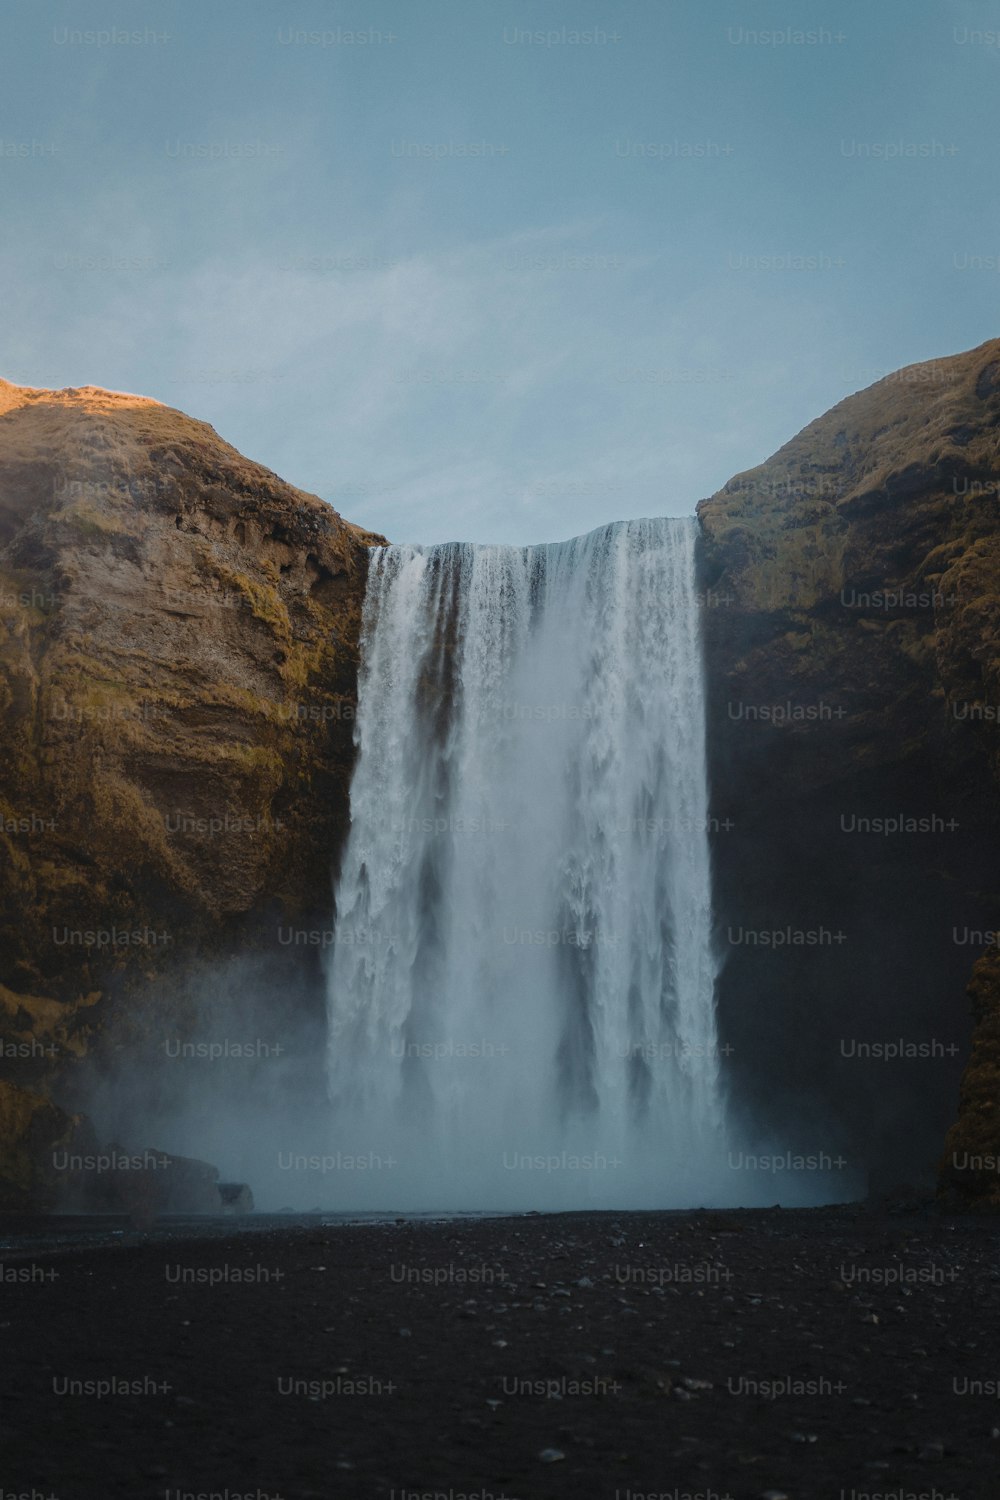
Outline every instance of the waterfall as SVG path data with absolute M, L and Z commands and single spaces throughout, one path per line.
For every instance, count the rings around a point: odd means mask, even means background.
M 716 957 L 713 946 L 703 684 L 692 519 L 654 519 L 617 523 L 562 544 L 520 548 L 461 544 L 374 549 L 363 617 L 351 824 L 335 893 L 336 927 L 328 970 L 329 1084 L 338 1144 L 377 1169 L 338 1174 L 338 1199 L 348 1204 L 438 1209 L 696 1205 L 725 1197 L 724 1126 L 714 1012 Z

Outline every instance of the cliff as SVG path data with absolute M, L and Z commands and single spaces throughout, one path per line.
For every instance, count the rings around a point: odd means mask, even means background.
M 955 1117 L 960 1075 L 965 1067 L 960 1118 L 948 1137 L 946 1164 L 972 1139 L 1000 1154 L 995 1046 L 1000 1000 L 995 961 L 979 961 L 975 973 L 975 1035 L 965 994 L 973 966 L 1000 924 L 1000 884 L 996 869 L 1000 762 L 1000 340 L 963 354 L 910 367 L 841 402 L 757 468 L 737 476 L 700 507 L 721 950 L 725 960 L 720 1001 L 740 1105 L 786 1139 L 805 1128 L 814 1145 L 838 1149 L 877 1181 L 925 1175 Z M 957 1191 L 978 1196 L 998 1182 L 963 1169 Z M 768 949 L 759 933 L 783 930 Z
M 236 452 L 208 426 L 150 400 L 97 390 L 43 391 L 0 385 L 0 1208 L 51 1203 L 65 1186 L 47 1164 L 59 1153 L 114 1139 L 130 1150 L 160 1143 L 159 1122 L 183 1101 L 190 1074 L 170 1062 L 186 1037 L 249 1038 L 263 1024 L 295 1046 L 260 1086 L 291 1098 L 322 1095 L 322 947 L 331 909 L 330 877 L 348 818 L 360 618 L 371 536 Z M 1000 889 L 995 858 L 1000 825 L 1000 340 L 964 354 L 909 368 L 838 404 L 761 466 L 737 477 L 699 507 L 718 917 L 720 1021 L 734 1108 L 763 1147 L 837 1154 L 876 1185 L 926 1180 L 940 1156 L 942 1188 L 953 1202 L 1000 1201 Z M 196 1102 L 221 1089 L 252 1114 L 257 1056 L 191 1088 Z M 100 1104 L 100 1138 L 82 1111 Z
M 331 860 L 344 830 L 351 763 L 358 633 L 370 536 L 225 443 L 211 427 L 149 399 L 91 388 L 46 391 L 0 383 L 0 1051 L 6 1085 L 7 1148 L 0 1146 L 0 1205 L 15 1206 L 46 1192 L 28 1179 L 22 1145 L 32 1130 L 64 1140 L 69 1124 L 42 1096 L 73 1109 L 84 1058 L 92 1075 L 137 1044 L 189 1029 L 195 1002 L 183 979 L 208 958 L 278 950 L 282 922 L 304 927 L 329 920 Z

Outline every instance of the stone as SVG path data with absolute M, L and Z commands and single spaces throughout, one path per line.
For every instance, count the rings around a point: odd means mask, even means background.
M 839 402 L 757 467 L 738 475 L 698 506 L 713 813 L 720 827 L 714 850 L 719 928 L 830 930 L 821 961 L 804 966 L 809 954 L 731 945 L 719 982 L 718 1013 L 732 1087 L 759 1124 L 786 1139 L 798 1118 L 771 1105 L 777 1081 L 794 1069 L 798 1094 L 815 1114 L 844 1122 L 843 1154 L 856 1180 L 871 1172 L 873 1192 L 906 1180 L 922 1193 L 933 1190 L 934 1163 L 941 1156 L 940 1191 L 958 1202 L 1000 1203 L 1000 1114 L 995 1087 L 1000 1054 L 1000 953 L 985 940 L 954 941 L 953 924 L 987 930 L 1000 819 L 1000 631 L 995 604 L 1000 552 L 997 494 L 1000 469 L 1000 339 L 969 351 L 902 370 Z M 895 1040 L 934 1036 L 945 1049 L 930 1065 L 880 1066 L 841 1057 L 841 1042 L 876 1036 Z M 929 832 L 869 833 L 856 820 L 936 814 L 941 826 Z M 971 974 L 975 1037 L 961 1087 L 958 1121 L 947 1140 L 966 1042 L 962 996 Z M 877 968 L 881 982 L 859 991 L 856 975 Z M 766 1014 L 745 1004 L 748 993 L 768 993 Z M 807 987 L 811 1040 L 799 1043 Z M 773 1078 L 751 1059 L 771 1058 Z
M 185 1038 L 205 1001 L 193 976 L 205 960 L 274 950 L 291 986 L 306 987 L 316 951 L 280 947 L 278 924 L 318 929 L 328 914 L 315 893 L 328 888 L 331 858 L 347 825 L 347 786 L 354 755 L 357 642 L 370 543 L 379 540 L 227 445 L 210 426 L 150 399 L 86 387 L 51 392 L 0 382 L 0 938 L 0 1034 L 17 1086 L 59 1106 L 68 1074 L 86 1061 L 109 1082 L 141 1050 L 147 1070 L 165 1036 Z M 51 1186 L 25 1166 L 23 1137 L 0 1136 L 0 1202 L 45 1206 Z

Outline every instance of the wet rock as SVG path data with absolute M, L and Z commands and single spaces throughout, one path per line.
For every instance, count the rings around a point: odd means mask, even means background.
M 136 1228 L 147 1228 L 161 1215 L 196 1216 L 221 1214 L 223 1207 L 218 1181 L 218 1169 L 208 1163 L 155 1150 L 130 1151 L 115 1142 L 98 1150 L 70 1158 L 74 1165 L 64 1174 L 60 1207 L 65 1212 L 127 1214 Z
M 252 1212 L 254 1208 L 254 1201 L 252 1192 L 248 1184 L 242 1183 L 218 1183 L 218 1192 L 223 1213 L 238 1214 Z

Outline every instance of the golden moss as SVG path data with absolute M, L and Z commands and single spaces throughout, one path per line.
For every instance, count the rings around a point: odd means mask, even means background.
M 287 609 L 276 586 L 267 586 L 256 582 L 245 574 L 230 569 L 220 563 L 216 563 L 216 574 L 224 585 L 246 599 L 250 610 L 254 617 L 268 625 L 281 641 L 291 643 L 292 631 Z
M 56 512 L 53 519 L 68 525 L 86 538 L 93 539 L 126 534 L 134 530 L 134 522 L 130 525 L 131 517 L 122 506 L 115 507 L 111 501 L 100 507 L 85 499 L 80 499 Z

